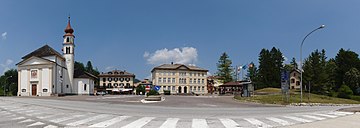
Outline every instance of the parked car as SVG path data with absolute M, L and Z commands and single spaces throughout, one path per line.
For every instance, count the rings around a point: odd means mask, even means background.
M 102 91 L 103 92 L 96 92 L 96 95 L 102 95 L 102 96 L 106 95 L 106 92 Z

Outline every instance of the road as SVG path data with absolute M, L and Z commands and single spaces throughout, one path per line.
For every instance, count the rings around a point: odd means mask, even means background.
M 240 103 L 235 101 L 230 97 L 213 97 L 173 96 L 167 96 L 165 102 L 149 104 L 144 104 L 138 101 L 143 97 L 133 96 L 107 96 L 103 97 L 89 96 L 74 96 L 76 97 L 54 98 L 55 97 L 44 98 L 4 97 L 0 98 L 0 127 L 31 127 L 35 128 L 70 127 L 112 127 L 116 128 L 120 127 L 127 128 L 139 127 L 150 128 L 157 128 L 161 127 L 168 128 L 174 127 L 179 128 L 195 128 L 208 127 L 213 128 L 254 127 L 280 127 L 313 122 L 341 117 L 354 114 L 349 112 L 341 112 L 335 111 L 341 108 L 347 108 L 338 106 L 300 107 L 265 105 L 250 103 Z

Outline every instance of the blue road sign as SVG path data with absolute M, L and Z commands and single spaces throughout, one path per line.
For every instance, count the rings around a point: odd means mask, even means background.
M 157 91 L 159 91 L 160 90 L 160 86 L 154 86 L 154 90 Z

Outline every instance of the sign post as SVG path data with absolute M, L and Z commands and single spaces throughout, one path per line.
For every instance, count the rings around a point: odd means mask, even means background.
M 283 96 L 283 100 L 285 101 L 286 99 L 286 102 L 289 102 L 289 75 L 290 75 L 289 71 L 282 71 L 281 74 L 281 88 Z

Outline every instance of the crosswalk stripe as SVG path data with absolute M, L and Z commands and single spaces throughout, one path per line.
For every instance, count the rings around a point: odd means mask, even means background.
M 310 120 L 308 120 L 301 118 L 290 116 L 284 116 L 282 117 L 290 119 L 301 122 L 306 123 L 313 122 Z
M 58 123 L 68 120 L 75 118 L 85 116 L 83 115 L 76 115 L 72 116 L 60 118 L 58 118 L 56 119 L 50 120 L 50 122 Z
M 29 127 L 41 125 L 44 125 L 45 123 L 40 122 L 36 122 L 36 123 L 31 124 L 26 127 Z
M 323 116 L 324 117 L 335 118 L 338 117 L 333 115 L 321 114 L 315 113 L 314 115 Z
M 256 126 L 260 128 L 268 128 L 272 127 L 272 126 L 258 120 L 254 118 L 246 118 L 243 120 L 245 120 Z
M 179 118 L 169 118 L 159 127 L 162 128 L 176 128 L 176 125 L 179 120 Z
M 209 128 L 209 127 L 205 119 L 193 119 L 192 122 L 192 128 Z
M 46 126 L 43 128 L 58 128 L 58 126 L 50 125 Z
M 156 117 L 144 117 L 142 118 L 141 118 L 131 123 L 126 125 L 127 126 L 120 127 L 123 128 L 140 128 L 147 124 L 148 123 Z
M 98 116 L 91 117 L 81 120 L 71 123 L 67 124 L 67 125 L 71 126 L 75 126 L 83 124 L 97 119 L 103 118 L 108 116 L 110 115 L 103 114 L 102 115 L 98 115 Z
M 15 118 L 10 119 L 12 120 L 18 120 L 25 119 L 25 117 L 19 117 Z
M 234 121 L 234 120 L 226 118 L 222 119 L 219 119 L 223 125 L 227 128 L 240 128 L 239 124 Z
M 292 125 L 294 124 L 287 121 L 277 118 L 273 117 L 268 117 L 267 119 L 280 124 L 284 126 L 288 125 Z
M 35 120 L 30 119 L 26 119 L 28 120 L 24 120 L 17 123 L 22 123 L 33 122 Z
M 37 118 L 41 119 L 45 119 L 53 117 L 60 115 L 63 115 L 61 114 L 50 114 L 52 115 L 41 116 L 37 116 Z
M 112 119 L 101 122 L 90 126 L 88 127 L 107 127 L 121 121 L 126 119 L 130 117 L 128 116 L 118 116 L 120 117 L 116 117 Z
M 318 117 L 309 115 L 308 115 L 301 115 L 304 117 L 310 118 L 318 120 L 323 120 L 327 118 Z

